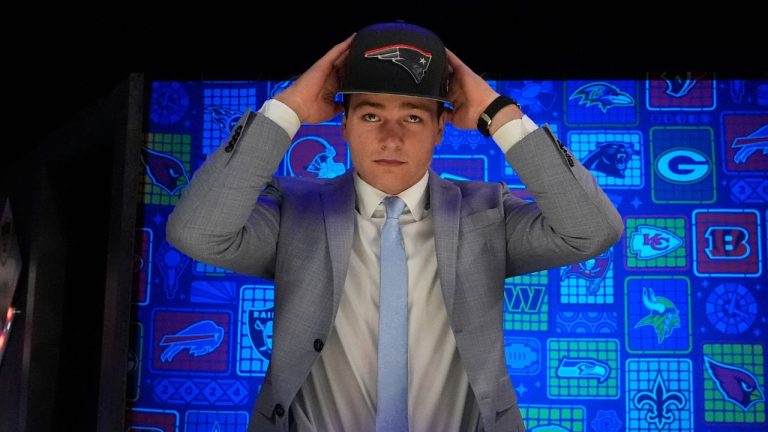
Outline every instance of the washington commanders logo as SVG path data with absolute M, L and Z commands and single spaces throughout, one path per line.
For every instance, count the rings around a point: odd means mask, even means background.
M 418 85 L 421 82 L 431 62 L 432 54 L 410 45 L 404 44 L 395 44 L 366 51 L 363 55 L 367 58 L 376 58 L 382 60 L 392 61 L 407 70 Z
M 270 361 L 272 350 L 273 324 L 274 314 L 274 306 L 270 306 L 262 309 L 249 309 L 247 312 L 249 336 L 252 344 L 257 353 L 266 361 Z

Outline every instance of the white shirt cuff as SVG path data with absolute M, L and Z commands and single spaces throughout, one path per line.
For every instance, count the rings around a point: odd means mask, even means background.
M 522 119 L 517 119 L 510 121 L 501 127 L 493 134 L 492 138 L 505 154 L 515 144 L 521 140 L 526 136 L 539 128 L 528 116 L 523 115 Z
M 264 115 L 268 118 L 276 123 L 285 130 L 292 140 L 293 139 L 301 125 L 298 115 L 287 105 L 275 99 L 271 99 L 266 101 L 258 112 Z

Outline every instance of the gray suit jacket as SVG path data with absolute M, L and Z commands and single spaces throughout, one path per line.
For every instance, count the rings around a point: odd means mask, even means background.
M 315 340 L 325 341 L 332 329 L 346 276 L 353 238 L 355 210 L 355 192 L 351 173 L 326 181 L 272 177 L 291 140 L 284 130 L 264 116 L 250 112 L 243 116 L 227 142 L 199 169 L 167 222 L 167 240 L 197 260 L 275 281 L 275 314 L 272 358 L 252 416 L 249 431 L 286 431 L 290 429 L 288 410 L 319 354 Z M 623 230 L 621 218 L 591 176 L 545 127 L 533 132 L 505 154 L 537 202 L 529 203 L 514 197 L 502 183 L 449 182 L 432 173 L 429 179 L 429 202 L 432 210 L 439 277 L 451 327 L 481 414 L 480 430 L 491 431 L 521 431 L 525 429 L 505 364 L 502 323 L 504 278 L 589 259 L 616 243 Z

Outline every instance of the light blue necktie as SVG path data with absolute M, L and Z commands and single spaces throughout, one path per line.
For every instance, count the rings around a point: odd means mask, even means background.
M 377 405 L 376 428 L 377 432 L 408 432 L 408 273 L 404 243 L 400 227 L 399 219 L 406 204 L 398 197 L 391 196 L 384 199 L 386 211 L 386 220 L 381 232 L 379 322 Z

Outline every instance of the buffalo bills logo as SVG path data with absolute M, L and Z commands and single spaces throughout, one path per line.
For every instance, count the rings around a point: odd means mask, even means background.
M 142 148 L 141 153 L 141 159 L 146 168 L 147 174 L 154 184 L 167 192 L 171 196 L 175 195 L 177 191 L 185 186 L 189 183 L 189 179 L 185 169 L 181 162 L 177 159 L 164 153 L 158 152 L 148 148 Z
M 224 337 L 224 329 L 211 320 L 206 320 L 195 323 L 173 335 L 167 335 L 162 338 L 159 345 L 167 347 L 161 356 L 161 362 L 172 362 L 175 356 L 183 350 L 187 348 L 192 356 L 197 357 L 210 353 L 220 346 Z
M 421 82 L 429 66 L 432 56 L 432 54 L 410 45 L 404 44 L 395 44 L 367 51 L 363 54 L 367 58 L 374 58 L 391 61 L 399 65 L 409 72 L 417 84 Z
M 755 376 L 748 370 L 732 365 L 721 363 L 705 356 L 705 364 L 708 374 L 716 384 L 725 399 L 736 404 L 746 412 L 755 404 L 765 401 L 765 397 Z
M 249 336 L 252 344 L 256 351 L 264 360 L 269 361 L 271 357 L 272 349 L 273 326 L 274 312 L 274 307 L 270 306 L 262 309 L 252 309 L 248 310 L 248 324 Z
M 595 105 L 604 113 L 610 108 L 617 106 L 632 106 L 635 102 L 632 96 L 622 91 L 614 85 L 603 82 L 596 82 L 583 85 L 573 93 L 568 100 L 578 99 L 578 104 L 588 107 Z
M 738 164 L 746 163 L 748 158 L 754 153 L 761 150 L 763 155 L 768 155 L 768 125 L 764 125 L 746 136 L 735 138 L 730 147 L 737 150 L 733 161 Z
M 588 169 L 601 172 L 609 176 L 620 178 L 625 178 L 625 172 L 633 156 L 638 153 L 633 148 L 633 146 L 629 143 L 617 141 L 600 142 L 595 149 L 587 155 L 582 164 Z

